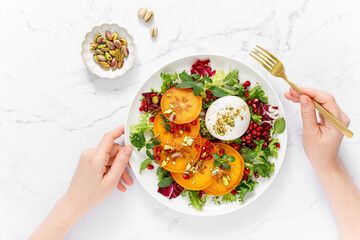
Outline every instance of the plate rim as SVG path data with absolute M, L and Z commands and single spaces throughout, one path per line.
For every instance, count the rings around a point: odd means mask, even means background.
M 218 57 L 231 59 L 231 60 L 242 64 L 248 68 L 261 78 L 269 87 L 275 94 L 274 95 L 276 99 L 281 105 L 283 116 L 287 123 L 287 120 L 283 105 L 277 93 L 273 87 L 268 80 L 255 69 L 251 66 L 241 61 L 229 56 L 213 53 L 201 53 L 197 54 L 192 54 L 179 57 L 173 58 L 158 68 L 150 74 L 148 78 L 143 82 L 134 96 L 128 110 L 128 115 L 126 116 L 125 131 L 125 143 L 126 145 L 130 144 L 131 145 L 129 136 L 130 133 L 128 129 L 129 128 L 128 124 L 130 112 L 134 107 L 133 105 L 136 103 L 136 97 L 139 92 L 150 79 L 156 73 L 170 64 L 174 62 L 183 60 L 189 58 L 196 57 L 200 58 L 205 56 L 211 60 L 212 57 Z M 281 134 L 284 134 L 284 138 L 285 144 L 281 143 L 284 149 L 284 156 L 281 162 L 281 164 L 278 168 L 278 172 L 270 178 L 268 180 L 269 184 L 260 194 L 256 195 L 250 200 L 248 200 L 247 205 L 243 207 L 239 207 L 232 209 L 227 209 L 220 212 L 212 213 L 207 213 L 202 211 L 190 212 L 184 212 L 176 208 L 171 205 L 166 204 L 158 199 L 157 194 L 159 193 L 151 191 L 144 186 L 143 181 L 138 175 L 139 173 L 133 170 L 135 176 L 139 182 L 142 187 L 154 198 L 162 205 L 179 213 L 191 216 L 205 217 L 214 216 L 227 215 L 225 214 L 233 213 L 251 204 L 257 200 L 261 195 L 268 190 L 271 185 L 278 175 L 284 163 L 287 149 L 288 137 L 288 125 L 286 124 L 285 131 Z M 131 161 L 134 157 L 132 155 L 129 161 L 132 170 L 133 168 Z

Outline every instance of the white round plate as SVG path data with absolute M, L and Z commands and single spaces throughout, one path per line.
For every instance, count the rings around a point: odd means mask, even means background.
M 214 205 L 209 199 L 206 203 L 202 211 L 196 211 L 193 207 L 188 206 L 189 202 L 187 198 L 180 196 L 171 200 L 158 193 L 156 170 L 158 166 L 157 163 L 153 170 L 149 170 L 145 169 L 142 173 L 139 173 L 140 166 L 143 160 L 147 159 L 144 148 L 140 153 L 135 149 L 130 160 L 130 164 L 135 175 L 144 188 L 148 191 L 150 195 L 166 206 L 172 209 L 186 214 L 202 216 L 209 216 L 220 215 L 232 212 L 247 206 L 261 195 L 271 184 L 279 171 L 284 159 L 287 143 L 287 128 L 284 132 L 278 136 L 281 146 L 279 150 L 277 159 L 271 159 L 275 164 L 275 169 L 270 178 L 259 178 L 255 180 L 259 182 L 256 186 L 254 191 L 247 194 L 243 203 L 236 202 L 230 203 L 223 203 L 220 205 Z M 271 105 L 275 105 L 279 107 L 280 117 L 285 117 L 283 107 L 276 93 L 268 81 L 255 70 L 249 66 L 235 59 L 219 55 L 205 54 L 199 54 L 178 59 L 164 66 L 154 73 L 143 85 L 135 96 L 130 108 L 126 123 L 125 138 L 125 143 L 130 145 L 129 132 L 129 126 L 138 123 L 140 114 L 138 110 L 140 106 L 141 93 L 145 92 L 149 92 L 151 88 L 160 90 L 163 81 L 160 77 L 160 73 L 179 73 L 185 70 L 189 72 L 192 64 L 199 59 L 210 59 L 210 65 L 212 69 L 228 71 L 230 68 L 239 70 L 239 78 L 241 82 L 249 80 L 252 87 L 257 84 L 261 85 L 267 96 Z
M 133 36 L 127 31 L 127 29 L 116 24 L 109 24 L 105 23 L 100 26 L 95 26 L 91 31 L 86 34 L 85 39 L 82 44 L 82 49 L 81 53 L 84 63 L 89 71 L 101 78 L 113 78 L 118 77 L 124 75 L 127 71 L 131 69 L 136 57 L 136 47 Z M 102 69 L 96 61 L 93 58 L 94 51 L 90 50 L 90 43 L 93 42 L 94 37 L 98 34 L 102 34 L 104 37 L 106 31 L 110 31 L 112 33 L 117 32 L 119 37 L 123 37 L 127 40 L 128 44 L 127 44 L 129 51 L 129 56 L 124 59 L 124 64 L 122 68 L 113 70 L 109 69 Z

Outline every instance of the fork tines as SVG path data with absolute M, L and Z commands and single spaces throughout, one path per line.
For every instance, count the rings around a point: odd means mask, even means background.
M 269 52 L 257 45 L 255 46 L 258 47 L 253 49 L 255 50 L 250 53 L 250 57 L 251 56 L 257 61 L 265 68 L 269 71 L 271 71 L 271 68 L 273 68 L 279 60 L 273 55 Z M 251 54 L 252 52 L 254 55 Z

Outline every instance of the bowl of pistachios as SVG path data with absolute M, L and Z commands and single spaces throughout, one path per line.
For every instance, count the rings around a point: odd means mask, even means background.
M 101 78 L 113 78 L 122 76 L 131 68 L 136 57 L 136 47 L 133 36 L 127 31 L 127 29 L 116 24 L 103 24 L 100 26 L 95 26 L 91 31 L 86 34 L 85 39 L 82 44 L 82 51 L 81 53 L 84 63 L 90 72 Z

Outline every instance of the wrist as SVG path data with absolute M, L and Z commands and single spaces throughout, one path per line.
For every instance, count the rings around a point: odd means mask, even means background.
M 329 173 L 333 173 L 335 172 L 342 171 L 343 167 L 343 164 L 341 159 L 338 155 L 334 157 L 329 157 L 329 159 L 324 158 L 320 160 L 318 159 L 313 159 L 312 158 L 311 163 L 314 169 L 318 175 L 329 175 Z

